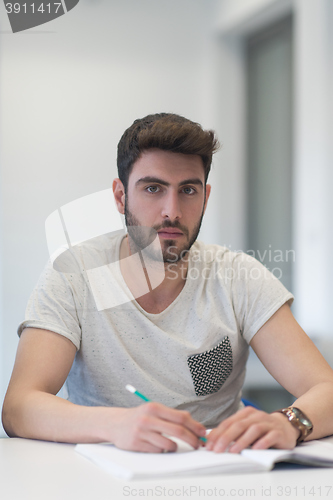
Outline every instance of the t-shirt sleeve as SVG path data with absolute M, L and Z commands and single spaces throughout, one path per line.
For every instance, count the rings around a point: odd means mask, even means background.
M 26 310 L 25 319 L 18 327 L 18 335 L 20 336 L 24 328 L 30 327 L 44 329 L 60 334 L 72 341 L 76 348 L 79 349 L 81 340 L 81 328 L 76 303 L 74 290 L 71 283 L 73 276 L 56 271 L 53 267 L 50 261 L 45 268 L 39 280 L 30 297 Z
M 244 253 L 240 253 L 234 258 L 231 269 L 233 277 L 232 282 L 232 299 L 235 312 L 239 325 L 240 331 L 248 344 L 257 332 L 283 304 L 287 302 L 292 303 L 294 297 L 274 275 L 262 264 L 254 258 Z

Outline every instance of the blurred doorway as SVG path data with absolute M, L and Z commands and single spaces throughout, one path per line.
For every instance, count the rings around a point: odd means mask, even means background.
M 247 118 L 248 142 L 247 146 L 248 158 L 247 180 L 248 192 L 248 232 L 247 239 L 249 252 L 270 269 L 288 289 L 292 291 L 292 266 L 295 259 L 295 254 L 292 248 L 292 161 L 293 139 L 292 133 L 293 111 L 293 101 L 292 18 L 289 16 L 283 20 L 248 38 L 246 43 L 247 71 Z

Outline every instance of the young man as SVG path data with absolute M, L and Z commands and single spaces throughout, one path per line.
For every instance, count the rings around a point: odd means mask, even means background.
M 30 299 L 26 319 L 19 327 L 20 339 L 15 365 L 3 407 L 3 425 L 9 435 L 66 442 L 93 442 L 110 441 L 120 448 L 151 452 L 175 449 L 176 445 L 168 436 L 180 438 L 197 448 L 206 428 L 215 428 L 208 436 L 207 448 L 216 452 L 225 451 L 238 452 L 251 445 L 255 448 L 291 448 L 304 439 L 319 438 L 333 433 L 333 372 L 292 316 L 289 306 L 292 296 L 260 263 L 244 254 L 232 252 L 216 245 L 205 245 L 196 241 L 211 189 L 206 183 L 213 154 L 218 145 L 213 132 L 204 130 L 197 124 L 174 114 L 156 114 L 136 121 L 124 134 L 118 146 L 118 179 L 114 180 L 113 189 L 118 211 L 125 215 L 128 235 L 110 235 L 82 245 L 75 256 L 81 273 L 62 272 L 49 263 Z M 297 398 L 293 407 L 269 414 L 252 408 L 243 408 L 240 399 L 249 344 L 278 382 Z M 98 292 L 102 298 L 110 288 L 119 304 L 112 307 L 97 308 L 91 273 L 84 265 L 84 254 L 97 263 L 106 259 Z M 155 402 L 141 404 L 124 388 L 128 382 Z M 68 391 L 68 400 L 55 396 L 66 380 Z M 158 281 L 158 268 L 162 261 L 163 277 Z

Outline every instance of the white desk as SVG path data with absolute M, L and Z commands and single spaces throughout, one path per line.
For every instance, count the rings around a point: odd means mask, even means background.
M 201 476 L 192 478 L 188 477 L 164 480 L 138 481 L 126 481 L 115 479 L 74 451 L 74 445 L 62 444 L 20 439 L 5 439 L 0 439 L 0 500 L 119 500 L 140 498 L 151 499 L 187 498 L 192 500 L 212 498 L 217 499 L 260 499 L 279 500 L 287 498 L 294 500 L 316 500 L 333 499 L 333 469 L 307 468 L 286 465 L 274 471 L 254 474 Z M 327 439 L 333 443 L 333 437 Z

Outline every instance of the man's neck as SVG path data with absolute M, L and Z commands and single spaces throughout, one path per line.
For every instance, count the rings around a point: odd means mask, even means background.
M 164 278 L 159 285 L 154 288 L 150 285 L 153 280 L 149 279 L 154 271 L 154 266 L 150 268 L 143 267 L 141 258 L 128 259 L 131 255 L 130 248 L 128 242 L 128 235 L 122 241 L 120 249 L 120 266 L 123 277 L 128 287 L 131 291 L 137 302 L 148 312 L 156 313 L 161 312 L 169 306 L 177 297 L 185 285 L 188 266 L 188 259 L 182 259 L 175 263 L 164 263 Z

